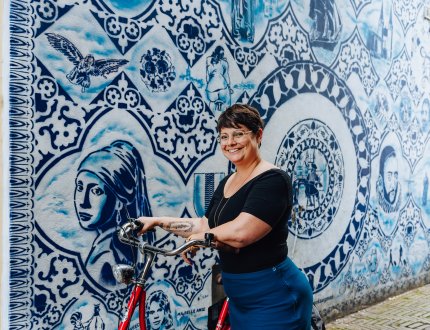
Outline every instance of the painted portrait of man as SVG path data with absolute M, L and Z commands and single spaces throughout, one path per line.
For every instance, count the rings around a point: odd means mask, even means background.
M 377 182 L 377 192 L 378 202 L 382 209 L 387 213 L 395 212 L 399 210 L 401 199 L 401 187 L 399 181 L 399 166 L 396 152 L 392 146 L 386 146 L 382 151 L 379 164 L 379 174 Z

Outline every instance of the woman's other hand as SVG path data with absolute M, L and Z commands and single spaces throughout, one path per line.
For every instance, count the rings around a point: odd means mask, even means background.
M 181 252 L 181 256 L 186 263 L 190 265 L 192 265 L 192 259 L 196 254 L 199 249 L 200 248 L 196 246 L 192 246 L 182 253 Z M 193 240 L 204 240 L 205 233 L 204 232 L 202 233 L 198 233 L 190 235 L 186 240 L 187 242 Z
M 187 264 L 192 265 L 193 262 L 192 259 L 196 254 L 199 249 L 200 248 L 196 246 L 192 246 L 185 251 L 181 253 L 181 256 L 182 258 Z

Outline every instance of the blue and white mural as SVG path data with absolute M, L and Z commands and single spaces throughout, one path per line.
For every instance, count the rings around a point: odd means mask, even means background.
M 178 0 L 119 1 L 115 0 L 9 0 L 10 65 L 9 88 L 10 192 L 10 260 L 9 329 L 114 329 L 125 308 L 130 289 L 114 282 L 110 265 L 118 263 L 141 263 L 142 256 L 116 240 L 118 226 L 139 215 L 202 216 L 219 181 L 233 170 L 216 146 L 216 119 L 228 106 L 239 101 L 249 103 L 257 108 L 267 123 L 261 148 L 264 157 L 289 173 L 294 185 L 294 213 L 289 225 L 289 254 L 308 277 L 323 316 L 334 308 L 342 314 L 364 304 L 430 281 L 430 143 L 430 22 L 423 18 L 429 1 L 337 0 Z M 179 258 L 158 257 L 148 277 L 147 329 L 207 329 L 207 310 L 211 304 L 212 266 L 218 262 L 215 251 L 201 250 L 190 267 Z M 143 238 L 163 248 L 174 248 L 183 241 L 158 229 Z M 130 327 L 138 329 L 137 316 Z

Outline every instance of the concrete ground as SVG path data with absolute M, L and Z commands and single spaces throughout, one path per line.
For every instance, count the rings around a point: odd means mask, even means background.
M 326 326 L 328 330 L 379 330 L 402 329 L 409 330 L 411 329 L 430 330 L 430 285 L 427 285 L 390 298 L 385 301 L 329 323 Z

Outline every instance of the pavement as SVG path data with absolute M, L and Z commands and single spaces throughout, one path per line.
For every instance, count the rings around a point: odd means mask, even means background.
M 326 324 L 326 330 L 379 330 L 402 329 L 408 330 L 413 329 L 426 330 L 430 330 L 430 284 L 401 294 L 397 296 L 391 297 L 382 302 Z

